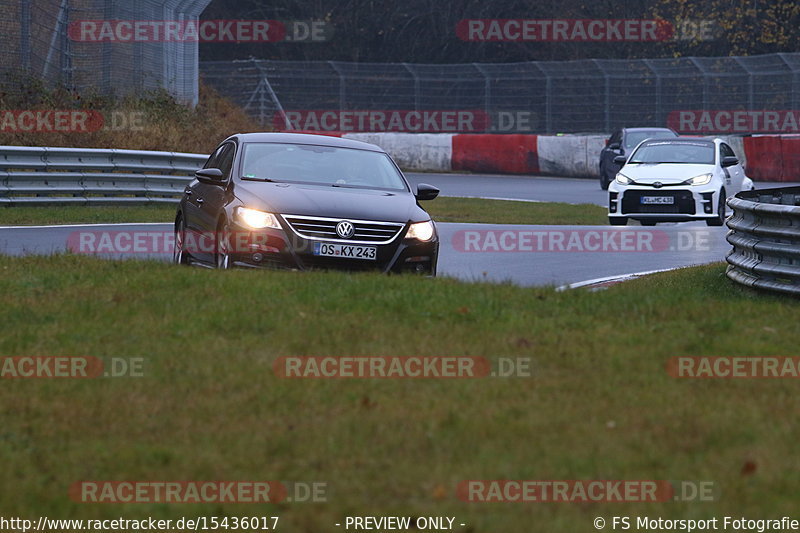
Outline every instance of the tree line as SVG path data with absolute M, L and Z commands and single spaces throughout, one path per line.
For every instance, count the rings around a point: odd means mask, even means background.
M 451 63 L 572 60 L 591 58 L 607 59 L 747 55 L 796 51 L 800 40 L 800 2 L 793 0 L 424 0 L 213 0 L 200 18 L 208 20 L 227 19 L 283 20 L 289 40 L 274 42 L 204 43 L 200 46 L 201 60 L 256 59 L 288 60 L 325 60 L 375 62 Z M 467 20 L 493 20 L 584 21 L 659 20 L 659 39 L 632 40 L 579 39 L 583 28 L 570 21 L 568 31 L 577 32 L 578 39 L 556 40 L 507 39 L 508 35 L 500 35 L 504 40 L 466 39 L 457 29 L 465 26 Z M 472 37 L 497 37 L 496 31 L 506 31 L 512 37 L 519 37 L 518 23 L 512 23 L 508 28 L 486 27 Z

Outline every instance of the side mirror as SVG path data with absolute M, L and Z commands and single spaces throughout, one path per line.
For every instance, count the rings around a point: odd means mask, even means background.
M 621 147 L 621 143 L 617 142 L 612 143 L 608 144 L 608 148 L 614 150 L 619 150 Z
M 202 169 L 195 172 L 195 176 L 200 182 L 208 184 L 214 184 L 218 185 L 222 184 L 223 174 L 221 170 L 216 168 L 205 168 L 207 169 Z
M 734 156 L 725 156 L 722 160 L 722 167 L 728 167 L 737 165 L 739 163 L 738 159 Z
M 619 155 L 621 156 L 616 156 L 613 160 L 615 164 L 617 164 L 621 166 L 625 165 L 626 161 L 627 161 L 627 157 L 625 156 Z
M 417 190 L 415 196 L 418 201 L 422 201 L 431 200 L 437 197 L 440 191 L 439 189 L 427 184 L 421 183 L 417 185 Z

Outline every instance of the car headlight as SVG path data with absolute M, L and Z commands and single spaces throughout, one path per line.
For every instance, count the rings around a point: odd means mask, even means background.
M 616 176 L 615 181 L 620 184 L 625 185 L 631 184 L 634 182 L 631 179 L 619 172 Z
M 235 214 L 238 222 L 248 227 L 255 229 L 271 228 L 278 229 L 282 229 L 276 217 L 274 214 L 253 209 L 241 207 L 236 207 Z
M 711 181 L 712 177 L 712 173 L 708 173 L 697 176 L 685 181 L 684 184 L 693 185 L 697 186 L 698 185 L 703 185 L 707 184 Z
M 412 239 L 423 241 L 428 241 L 432 239 L 434 234 L 434 227 L 432 221 L 425 221 L 411 224 L 407 233 L 406 237 Z

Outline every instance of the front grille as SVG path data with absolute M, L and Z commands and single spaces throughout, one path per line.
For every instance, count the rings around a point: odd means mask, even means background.
M 283 217 L 297 234 L 303 238 L 347 242 L 351 243 L 356 242 L 382 244 L 392 241 L 400 232 L 405 224 L 374 221 L 369 221 L 346 219 L 315 217 L 307 216 L 283 215 Z M 336 225 L 343 220 L 347 220 L 354 224 L 354 235 L 348 239 L 343 239 L 335 232 Z
M 644 214 L 678 214 L 695 215 L 695 204 L 693 194 L 687 190 L 657 192 L 649 190 L 644 191 L 640 190 L 628 190 L 624 192 L 622 200 L 622 213 L 626 215 L 639 213 Z M 660 204 L 641 204 L 641 196 L 665 196 L 674 198 L 674 203 L 670 205 Z

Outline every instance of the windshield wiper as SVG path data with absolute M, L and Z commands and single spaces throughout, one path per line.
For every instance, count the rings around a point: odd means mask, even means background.
M 275 180 L 270 178 L 262 177 L 264 178 L 249 176 L 244 176 L 240 179 L 250 181 L 271 182 L 278 182 L 278 180 Z

